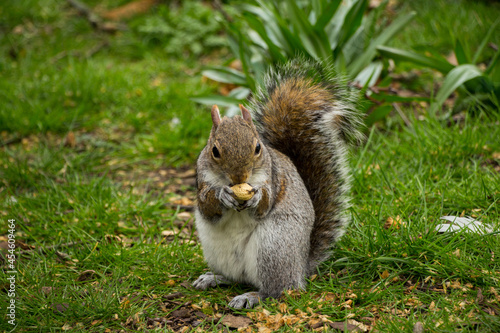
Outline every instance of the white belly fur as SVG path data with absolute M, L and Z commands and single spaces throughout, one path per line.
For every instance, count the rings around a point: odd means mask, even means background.
M 257 275 L 257 262 L 259 230 L 255 221 L 248 216 L 248 212 L 244 211 L 240 212 L 232 211 L 226 213 L 223 218 L 214 225 L 204 219 L 200 213 L 196 211 L 195 216 L 197 228 L 202 245 L 205 259 L 216 274 L 221 274 L 232 281 L 250 283 L 259 288 L 261 287 Z

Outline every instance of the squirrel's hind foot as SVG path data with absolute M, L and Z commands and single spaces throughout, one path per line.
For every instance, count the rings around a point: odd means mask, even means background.
M 250 309 L 254 307 L 255 305 L 259 303 L 260 297 L 258 292 L 249 292 L 235 297 L 230 301 L 229 306 L 229 307 L 237 309 L 241 309 L 243 308 Z
M 204 290 L 215 287 L 218 285 L 226 285 L 232 283 L 222 275 L 214 275 L 213 273 L 209 272 L 207 273 L 199 276 L 199 278 L 195 281 L 192 284 L 194 288 Z

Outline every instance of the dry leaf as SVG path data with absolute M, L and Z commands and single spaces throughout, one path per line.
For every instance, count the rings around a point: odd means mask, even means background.
M 327 324 L 332 328 L 341 332 L 359 332 L 362 330 L 355 325 L 354 325 L 347 322 L 332 322 Z
M 67 135 L 64 142 L 64 146 L 72 148 L 75 148 L 76 146 L 76 140 L 74 132 L 70 131 Z
M 399 215 L 395 217 L 397 218 L 388 217 L 383 227 L 384 229 L 388 229 L 394 227 L 395 229 L 399 229 L 402 223 L 401 217 Z
M 87 281 L 93 279 L 93 278 L 96 273 L 94 270 L 87 270 L 80 273 L 80 274 L 76 280 L 77 281 Z
M 175 234 L 176 233 L 172 230 L 165 230 L 161 232 L 161 235 L 164 236 L 174 236 Z
M 422 333 L 424 332 L 424 328 L 422 323 L 420 322 L 416 322 L 413 328 L 413 333 Z
M 72 328 L 69 323 L 66 323 L 60 328 L 64 331 L 72 329 Z
M 231 328 L 235 328 L 237 329 L 247 327 L 251 324 L 252 324 L 252 320 L 246 317 L 241 316 L 227 315 L 222 319 L 222 323 L 227 326 Z

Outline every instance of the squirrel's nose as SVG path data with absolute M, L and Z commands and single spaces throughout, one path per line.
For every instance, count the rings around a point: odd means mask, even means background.
M 230 176 L 231 181 L 233 185 L 241 184 L 242 183 L 246 183 L 248 180 L 248 176 L 249 176 L 248 172 L 241 172 Z

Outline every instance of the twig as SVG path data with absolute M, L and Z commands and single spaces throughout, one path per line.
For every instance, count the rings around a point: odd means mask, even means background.
M 85 17 L 89 22 L 93 28 L 105 32 L 112 33 L 118 30 L 125 30 L 126 26 L 123 24 L 119 24 L 111 22 L 105 22 L 87 6 L 83 3 L 77 0 L 67 0 L 69 4 L 77 10 L 79 14 Z
M 78 57 L 82 57 L 82 53 L 83 52 L 74 50 L 72 51 L 65 50 L 52 57 L 50 60 L 51 63 L 54 63 L 68 56 Z M 84 56 L 85 58 L 89 58 L 100 51 L 102 49 L 110 45 L 108 41 L 103 41 L 87 51 Z
M 24 137 L 22 136 L 16 136 L 18 137 L 11 138 L 11 139 L 0 142 L 0 147 L 2 147 L 6 146 L 20 142 L 21 142 Z
M 76 245 L 82 244 L 84 242 L 80 241 L 74 241 L 76 242 L 71 242 L 60 244 L 43 247 L 40 247 L 38 250 L 34 249 L 29 249 L 20 251 L 20 254 L 29 253 L 36 251 L 41 254 L 46 254 L 48 251 L 56 249 L 62 247 L 70 247 Z
M 102 22 L 102 20 L 94 13 L 93 13 L 91 9 L 83 3 L 77 0 L 67 0 L 69 4 L 75 8 L 79 13 L 80 15 L 85 16 L 85 17 L 91 24 L 94 28 L 99 28 Z
M 411 127 L 411 123 L 404 113 L 402 111 L 397 103 L 392 103 L 392 105 L 394 108 L 396 110 L 403 120 L 405 122 L 406 126 Z
M 213 4 L 214 8 L 215 9 L 221 13 L 227 22 L 231 22 L 233 21 L 232 19 L 227 12 L 223 9 L 222 4 L 220 0 L 214 0 Z

